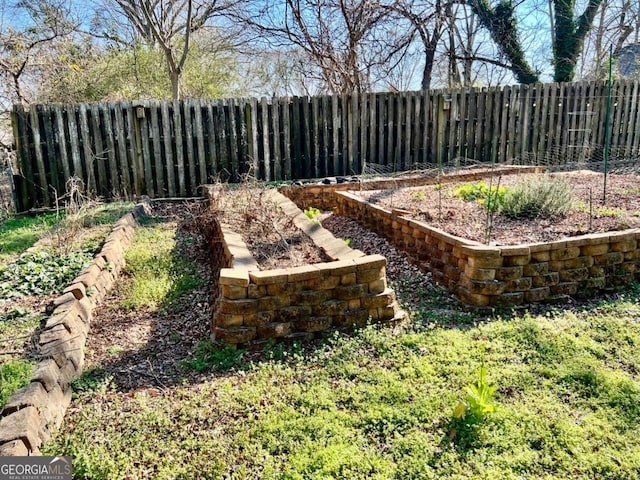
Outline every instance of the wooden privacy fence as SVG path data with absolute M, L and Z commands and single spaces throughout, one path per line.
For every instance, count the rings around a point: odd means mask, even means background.
M 245 172 L 263 180 L 286 180 L 362 173 L 363 165 L 385 166 L 387 170 L 410 170 L 417 166 L 449 164 L 462 157 L 482 162 L 505 163 L 524 158 L 547 163 L 601 158 L 605 138 L 607 85 L 604 81 L 579 83 L 526 85 L 490 88 L 283 98 L 128 102 L 72 105 L 34 105 L 27 111 L 18 105 L 13 108 L 13 126 L 17 153 L 16 198 L 19 212 L 40 206 L 49 206 L 64 193 L 66 180 L 73 175 L 80 177 L 90 193 L 106 198 L 129 197 L 144 194 L 154 197 L 198 195 L 198 186 L 218 178 L 237 182 Z M 621 81 L 613 84 L 610 140 L 611 148 L 637 154 L 640 140 L 639 81 Z

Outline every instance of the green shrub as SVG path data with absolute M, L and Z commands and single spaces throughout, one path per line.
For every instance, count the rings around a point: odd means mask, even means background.
M 501 205 L 500 212 L 507 217 L 514 219 L 531 219 L 543 216 L 549 217 L 559 215 L 564 215 L 570 208 L 572 203 L 571 186 L 564 178 L 545 175 L 528 179 L 519 183 L 505 195 Z
M 508 190 L 503 186 L 488 186 L 484 181 L 480 181 L 474 184 L 467 183 L 459 186 L 454 189 L 454 196 L 461 198 L 466 201 L 476 201 L 483 206 L 489 211 L 493 212 L 497 211 L 500 207 Z

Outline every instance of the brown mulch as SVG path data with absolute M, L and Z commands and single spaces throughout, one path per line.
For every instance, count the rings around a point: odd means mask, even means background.
M 181 383 L 197 381 L 203 377 L 198 372 L 182 367 L 179 363 L 188 358 L 200 342 L 208 338 L 212 319 L 211 271 L 207 242 L 197 226 L 197 217 L 201 207 L 181 202 L 155 204 L 153 210 L 153 215 L 162 219 L 165 226 L 176 230 L 176 246 L 179 256 L 192 260 L 198 267 L 199 274 L 205 279 L 202 286 L 192 290 L 175 300 L 169 309 L 154 311 L 150 309 L 128 310 L 120 305 L 117 286 L 95 311 L 87 344 L 87 369 L 97 366 L 102 376 L 110 377 L 118 391 L 135 391 L 142 388 L 163 389 Z
M 558 173 L 568 180 L 573 190 L 573 199 L 580 207 L 573 208 L 565 215 L 552 218 L 539 217 L 534 219 L 512 220 L 498 214 L 493 216 L 489 243 L 497 245 L 511 245 L 524 243 L 547 242 L 589 233 L 616 231 L 640 226 L 640 177 L 633 175 L 608 175 L 606 202 L 603 206 L 603 174 L 587 171 Z M 460 237 L 485 243 L 487 228 L 487 213 L 483 206 L 473 201 L 467 202 L 453 195 L 453 189 L 459 184 L 446 184 L 441 190 L 430 185 L 396 190 L 355 192 L 369 201 L 390 209 L 394 208 L 410 211 L 412 217 Z M 520 181 L 525 181 L 531 176 L 507 175 L 499 179 L 501 186 L 512 187 Z M 493 178 L 493 185 L 497 185 L 498 179 Z M 488 177 L 484 182 L 489 185 Z
M 269 190 L 262 188 L 242 185 L 236 189 L 226 189 L 213 208 L 218 215 L 222 226 L 241 235 L 249 250 L 262 270 L 293 267 L 330 261 L 321 249 L 305 234 L 296 227 L 291 218 L 284 214 L 280 208 L 269 197 Z

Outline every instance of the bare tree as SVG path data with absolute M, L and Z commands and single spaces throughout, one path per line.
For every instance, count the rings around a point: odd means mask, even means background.
M 404 43 L 408 46 L 416 35 L 420 40 L 423 53 L 423 63 L 421 85 L 422 89 L 430 89 L 438 46 L 445 29 L 448 11 L 451 3 L 446 3 L 441 0 L 435 0 L 431 2 L 426 2 L 415 0 L 397 0 L 387 4 L 382 4 L 381 7 L 409 22 L 410 27 L 406 35 L 400 39 L 400 44 L 393 46 L 392 50 L 400 51 Z M 390 17 L 387 21 L 393 22 L 396 18 Z
M 152 47 L 156 45 L 163 51 L 172 87 L 172 95 L 175 100 L 181 97 L 180 80 L 190 50 L 192 34 L 204 28 L 211 19 L 222 14 L 238 1 L 216 0 L 203 1 L 189 0 L 113 0 L 141 38 Z
M 43 60 L 48 56 L 43 53 L 56 41 L 70 34 L 78 26 L 70 20 L 71 16 L 68 8 L 62 1 L 56 2 L 42 0 L 35 2 L 19 2 L 12 9 L 14 14 L 21 17 L 20 22 L 14 22 L 16 26 L 4 26 L 0 31 L 0 72 L 4 78 L 4 89 L 7 103 L 18 102 L 26 106 L 30 102 L 26 91 L 25 78 L 34 73 L 45 66 Z M 26 80 L 27 84 L 34 84 L 36 80 Z M 9 13 L 5 3 L 5 14 Z
M 606 77 L 609 51 L 611 45 L 615 58 L 635 32 L 636 42 L 640 25 L 640 5 L 630 0 L 604 0 L 599 12 L 594 21 L 594 27 L 586 37 L 582 53 L 581 72 L 582 76 L 594 78 L 602 78 Z
M 370 0 L 284 0 L 280 2 L 276 0 L 266 0 L 259 4 L 255 3 L 250 9 L 237 13 L 239 19 L 254 30 L 268 46 L 274 49 L 287 50 L 294 49 L 305 54 L 309 63 L 305 75 L 314 77 L 324 85 L 327 90 L 334 93 L 350 93 L 370 90 L 373 81 L 372 76 L 376 68 L 387 63 L 392 54 L 381 48 L 382 43 L 387 43 L 383 37 L 374 41 L 376 27 L 380 25 L 388 13 Z

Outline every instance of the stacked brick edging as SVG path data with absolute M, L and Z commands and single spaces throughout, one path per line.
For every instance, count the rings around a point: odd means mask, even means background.
M 543 171 L 543 167 L 535 166 L 504 166 L 488 170 L 484 168 L 460 172 L 447 173 L 439 176 L 423 175 L 417 175 L 395 178 L 364 180 L 358 183 L 354 182 L 328 185 L 320 184 L 315 184 L 298 186 L 290 185 L 279 187 L 279 191 L 293 201 L 299 207 L 303 209 L 310 207 L 326 210 L 330 210 L 335 206 L 336 200 L 335 193 L 357 190 L 379 190 L 394 189 L 464 181 L 476 181 L 486 178 L 489 173 L 495 176 L 518 174 L 538 173 Z
M 138 217 L 146 211 L 147 206 L 141 204 L 115 223 L 101 250 L 90 263 L 53 303 L 54 309 L 39 335 L 38 348 L 41 359 L 37 364 L 29 384 L 13 393 L 0 414 L 0 456 L 15 456 L 38 455 L 41 444 L 49 439 L 52 432 L 60 426 L 71 399 L 71 381 L 81 375 L 84 364 L 84 349 L 94 307 L 102 301 L 110 290 L 124 265 L 124 250 L 131 241 Z
M 380 255 L 366 255 L 361 251 L 352 249 L 317 223 L 309 220 L 295 204 L 274 190 L 270 198 L 334 261 L 291 268 L 260 271 L 255 260 L 238 234 L 222 229 L 225 262 L 228 267 L 221 270 L 219 280 L 219 293 L 212 330 L 212 339 L 236 346 L 255 348 L 271 339 L 298 340 L 310 339 L 322 332 L 364 325 L 370 318 L 378 323 L 402 319 L 394 291 L 386 286 L 386 259 Z
M 628 284 L 640 270 L 640 229 L 586 235 L 558 241 L 514 246 L 488 246 L 452 235 L 419 221 L 404 217 L 399 213 L 371 204 L 354 194 L 339 192 L 336 196 L 338 213 L 354 219 L 389 239 L 399 248 L 407 252 L 411 260 L 433 274 L 435 280 L 457 295 L 465 303 L 479 307 L 557 301 L 570 296 L 590 297 L 603 290 Z

